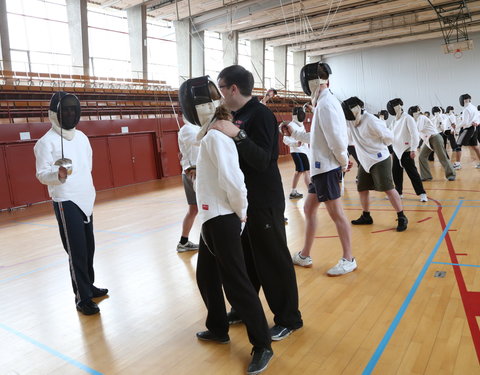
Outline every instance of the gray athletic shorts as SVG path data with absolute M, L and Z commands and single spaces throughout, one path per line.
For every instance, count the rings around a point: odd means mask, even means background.
M 193 181 L 186 174 L 182 174 L 182 179 L 185 193 L 187 201 L 189 205 L 197 205 L 196 196 L 196 194 L 193 185 Z

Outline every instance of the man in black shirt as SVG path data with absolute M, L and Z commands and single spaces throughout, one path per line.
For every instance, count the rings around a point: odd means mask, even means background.
M 303 324 L 298 305 L 298 292 L 293 264 L 287 244 L 284 222 L 285 199 L 281 178 L 277 163 L 278 157 L 278 128 L 277 121 L 273 113 L 255 97 L 251 97 L 254 82 L 252 74 L 239 65 L 233 65 L 222 70 L 218 77 L 218 85 L 224 97 L 224 104 L 233 112 L 233 122 L 222 120 L 214 123 L 213 128 L 221 131 L 234 139 L 239 154 L 240 166 L 245 176 L 248 204 L 246 227 L 242 235 L 242 243 L 250 278 L 257 291 L 262 287 L 270 308 L 274 315 L 275 324 L 271 329 L 272 340 L 278 341 L 288 336 L 295 330 L 301 328 Z

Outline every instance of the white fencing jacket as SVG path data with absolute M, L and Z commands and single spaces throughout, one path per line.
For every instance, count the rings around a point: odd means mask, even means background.
M 467 128 L 471 127 L 473 122 L 477 122 L 477 124 L 480 120 L 479 117 L 480 117 L 479 113 L 475 106 L 471 103 L 469 103 L 464 109 L 462 113 L 461 118 L 460 127 L 463 128 Z
M 180 152 L 182 156 L 180 162 L 182 169 L 183 174 L 188 168 L 195 167 L 199 151 L 200 144 L 198 140 L 197 141 L 197 136 L 200 130 L 200 127 L 186 122 L 181 128 L 178 133 L 178 143 Z
M 445 114 L 445 125 L 444 127 L 445 131 L 450 130 L 450 131 L 454 130 L 452 127 L 453 124 L 456 124 L 456 116 L 453 114 Z
M 310 174 L 312 177 L 318 174 L 324 173 L 342 167 L 346 167 L 348 163 L 348 154 L 347 150 L 348 144 L 347 126 L 344 114 L 339 101 L 333 95 L 329 89 L 325 89 L 321 92 L 314 111 L 312 124 L 310 133 L 302 132 L 297 130 L 293 131 L 292 136 L 299 141 L 310 144 L 309 163 L 310 161 Z
M 393 141 L 392 145 L 395 153 L 401 164 L 401 158 L 404 152 L 409 151 L 415 151 L 419 143 L 419 135 L 416 122 L 414 118 L 407 113 L 403 112 L 400 118 L 394 120 L 393 125 Z
M 416 121 L 417 123 L 417 127 L 421 138 L 427 146 L 428 148 L 432 149 L 431 144 L 430 146 L 429 140 L 431 136 L 439 133 L 439 132 L 436 127 L 431 120 L 424 115 L 420 115 L 417 119 Z
M 92 172 L 92 151 L 90 143 L 86 135 L 82 132 L 78 130 L 74 130 L 74 135 L 71 140 L 63 139 L 64 151 L 64 157 L 72 160 L 72 174 L 62 183 L 58 178 L 58 173 L 59 167 L 54 165 L 57 160 L 62 158 L 61 151 L 61 136 L 52 128 L 42 137 L 37 141 L 34 147 L 34 151 L 36 159 L 36 177 L 43 184 L 47 185 L 49 194 L 53 201 L 58 202 L 67 201 L 71 201 L 77 205 L 88 218 L 92 215 L 96 192 L 93 183 Z
M 393 140 L 393 135 L 392 131 L 385 127 L 382 121 L 375 116 L 365 111 L 358 126 L 355 126 L 355 121 L 347 121 L 355 147 L 356 152 L 361 165 L 368 174 L 372 166 L 390 157 L 387 145 L 391 144 Z
M 308 144 L 302 142 L 300 146 L 297 145 L 299 141 L 294 138 L 290 136 L 284 136 L 283 139 L 283 143 L 290 147 L 290 153 L 300 153 L 307 154 L 308 156 L 309 150 Z M 295 121 L 291 121 L 289 124 L 292 128 L 296 130 L 301 132 L 305 132 L 306 131 L 304 125 L 301 123 L 296 123 Z
M 247 207 L 247 190 L 244 181 L 244 176 L 239 165 L 239 159 L 236 145 L 232 139 L 219 131 L 212 129 L 211 128 L 201 140 L 197 162 L 196 187 L 196 195 L 200 221 L 203 223 L 217 216 L 235 213 L 240 218 L 245 218 Z

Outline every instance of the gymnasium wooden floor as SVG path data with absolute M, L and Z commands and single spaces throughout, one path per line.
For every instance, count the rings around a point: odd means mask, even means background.
M 196 341 L 195 332 L 203 330 L 206 312 L 195 283 L 196 253 L 177 254 L 176 248 L 186 207 L 180 177 L 176 177 L 98 193 L 95 213 L 97 286 L 110 288 L 110 296 L 100 301 L 101 315 L 84 316 L 77 313 L 71 288 L 66 255 L 62 247 L 50 202 L 0 214 L 0 374 L 136 374 L 244 374 L 250 359 L 250 346 L 243 325 L 231 326 L 229 346 Z M 296 268 L 304 327 L 285 340 L 273 343 L 275 355 L 265 374 L 462 374 L 480 374 L 480 259 L 478 242 L 480 230 L 480 173 L 469 153 L 464 152 L 463 166 L 454 182 L 445 181 L 438 161 L 431 164 L 435 180 L 424 184 L 431 201 L 421 204 L 414 194 L 409 179 L 405 176 L 404 208 L 409 220 L 409 229 L 401 234 L 394 231 L 396 215 L 382 194 L 372 193 L 373 226 L 353 227 L 353 245 L 359 268 L 355 273 L 331 279 L 324 273 L 341 257 L 340 246 L 335 229 L 324 208 L 319 209 L 319 226 L 313 252 L 314 267 L 310 269 Z M 298 251 L 303 243 L 303 200 L 287 200 L 287 235 L 291 252 Z M 361 211 L 352 171 L 347 175 L 344 203 L 349 220 L 358 217 Z M 287 195 L 294 165 L 288 156 L 279 161 Z M 191 239 L 198 239 L 200 226 L 196 223 L 191 233 Z M 272 324 L 272 316 L 262 296 L 268 320 Z M 301 182 L 299 191 L 306 192 Z M 437 271 L 445 273 L 435 278 Z

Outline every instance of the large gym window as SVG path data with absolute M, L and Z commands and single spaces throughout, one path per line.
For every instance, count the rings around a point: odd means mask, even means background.
M 151 19 L 147 17 L 147 25 L 148 79 L 166 81 L 167 85 L 174 87 L 178 87 L 178 75 L 177 54 L 175 30 L 172 22 Z
M 12 63 L 12 70 L 16 71 L 71 74 L 71 55 L 69 33 L 65 0 L 7 0 L 6 2 Z

